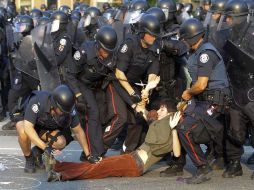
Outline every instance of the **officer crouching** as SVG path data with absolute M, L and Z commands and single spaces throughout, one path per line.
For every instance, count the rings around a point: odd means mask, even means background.
M 204 41 L 205 28 L 199 20 L 195 19 L 189 19 L 181 25 L 179 32 L 181 39 L 183 39 L 190 47 L 192 51 L 188 61 L 188 68 L 192 81 L 191 89 L 187 89 L 183 92 L 182 97 L 185 101 L 188 101 L 188 105 L 185 111 L 183 120 L 178 127 L 181 144 L 190 157 L 192 161 L 197 168 L 197 171 L 195 175 L 187 180 L 187 183 L 194 184 L 201 183 L 210 179 L 211 170 L 205 155 L 200 146 L 200 144 L 206 144 L 212 141 L 216 146 L 217 159 L 223 159 L 223 153 L 222 143 L 223 135 L 223 126 L 217 119 L 227 105 L 227 101 L 229 98 L 229 84 L 223 59 L 215 47 L 210 43 Z
M 89 153 L 88 146 L 84 132 L 80 125 L 78 117 L 75 110 L 75 96 L 68 86 L 64 85 L 61 85 L 54 89 L 53 94 L 46 91 L 33 91 L 30 97 L 27 99 L 24 110 L 24 118 L 16 124 L 18 135 L 18 140 L 21 148 L 26 160 L 24 171 L 27 173 L 34 173 L 36 170 L 36 166 L 42 169 L 43 167 L 41 155 L 43 154 L 51 156 L 52 149 L 61 150 L 72 141 L 71 131 L 73 132 L 86 155 L 89 157 Z M 36 145 L 31 151 L 31 143 Z

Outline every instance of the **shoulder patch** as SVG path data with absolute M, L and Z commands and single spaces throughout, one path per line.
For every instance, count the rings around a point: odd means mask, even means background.
M 35 113 L 38 113 L 39 109 L 38 105 L 37 104 L 33 104 L 31 108 L 33 109 L 31 110 Z
M 124 44 L 121 49 L 120 52 L 123 53 L 127 52 L 128 48 L 127 44 Z
M 65 46 L 67 42 L 66 39 L 62 38 L 60 41 L 60 45 Z
M 74 59 L 77 61 L 80 60 L 81 56 L 80 51 L 76 51 L 74 55 Z
M 209 59 L 209 58 L 208 54 L 204 53 L 200 55 L 200 62 L 203 63 L 207 63 Z

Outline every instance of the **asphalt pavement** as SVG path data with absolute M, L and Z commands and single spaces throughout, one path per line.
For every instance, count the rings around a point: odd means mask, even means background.
M 47 176 L 45 172 L 41 170 L 37 170 L 36 174 L 26 174 L 23 172 L 24 164 L 24 159 L 18 144 L 16 133 L 13 131 L 2 131 L 1 126 L 8 121 L 6 119 L 4 122 L 0 122 L 0 190 L 9 189 L 17 190 L 20 189 L 35 189 L 41 190 L 45 189 L 60 190 L 102 190 L 154 190 L 173 189 L 182 190 L 186 189 L 191 190 L 216 190 L 220 189 L 227 190 L 254 190 L 254 180 L 250 179 L 254 166 L 250 166 L 246 165 L 247 158 L 252 154 L 253 150 L 251 147 L 245 147 L 245 153 L 242 159 L 242 164 L 244 172 L 243 176 L 232 179 L 225 179 L 221 177 L 222 171 L 214 171 L 211 180 L 203 184 L 195 185 L 189 185 L 184 183 L 184 179 L 191 176 L 195 169 L 189 158 L 185 167 L 184 176 L 180 177 L 164 178 L 159 177 L 159 172 L 163 170 L 167 167 L 166 162 L 160 162 L 151 168 L 146 174 L 141 177 L 136 177 L 132 178 L 122 177 L 109 178 L 97 180 L 87 180 L 47 183 Z M 62 153 L 58 158 L 59 160 L 70 161 L 79 161 L 79 157 L 81 152 L 80 148 L 77 142 L 72 142 Z M 109 150 L 107 156 L 119 154 L 119 151 L 115 151 Z

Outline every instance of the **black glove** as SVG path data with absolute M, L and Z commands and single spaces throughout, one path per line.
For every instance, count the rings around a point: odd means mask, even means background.
M 101 161 L 101 157 L 95 157 L 91 155 L 87 156 L 87 158 L 88 162 L 92 164 L 97 163 L 100 161 Z
M 77 97 L 76 106 L 78 111 L 80 112 L 84 112 L 86 109 L 86 105 L 84 100 L 82 96 L 81 94 L 81 96 Z
M 138 93 L 134 92 L 131 96 L 131 101 L 132 99 L 133 103 L 138 103 L 142 100 L 140 95 Z

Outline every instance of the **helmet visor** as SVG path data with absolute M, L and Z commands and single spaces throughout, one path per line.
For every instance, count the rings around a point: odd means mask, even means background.
M 169 9 L 163 8 L 162 9 L 163 13 L 164 12 L 166 19 L 167 20 L 168 20 L 169 14 Z
M 24 23 L 17 23 L 15 26 L 15 31 L 19 33 L 25 32 L 27 28 L 27 25 Z
M 139 22 L 139 21 L 141 18 L 143 14 L 142 15 L 141 10 L 137 10 L 135 11 L 131 11 L 126 13 L 126 17 L 125 15 L 124 22 L 122 23 L 127 24 L 134 24 L 138 22 Z
M 55 32 L 59 30 L 60 26 L 60 20 L 53 20 L 51 26 L 51 32 Z

